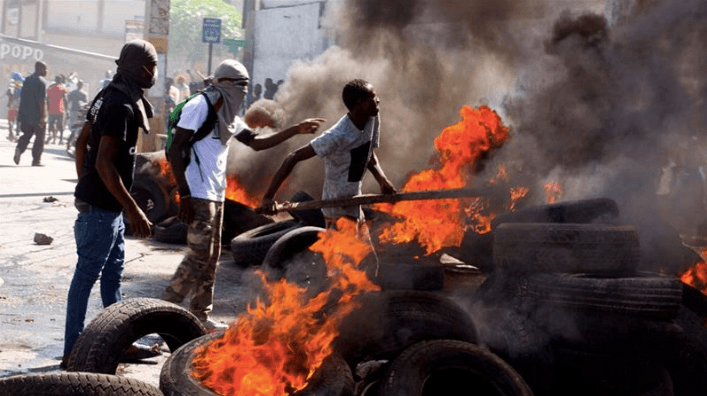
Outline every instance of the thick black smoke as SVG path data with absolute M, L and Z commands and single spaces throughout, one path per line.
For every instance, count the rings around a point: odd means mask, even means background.
M 355 78 L 363 78 L 373 83 L 381 100 L 382 133 L 381 146 L 378 155 L 387 174 L 398 188 L 404 183 L 408 174 L 430 167 L 429 160 L 434 155 L 433 140 L 444 128 L 461 120 L 458 113 L 462 105 L 476 105 L 496 101 L 513 86 L 517 73 L 528 53 L 524 48 L 531 41 L 529 32 L 519 30 L 518 21 L 527 21 L 529 17 L 537 17 L 540 1 L 520 2 L 512 0 L 482 1 L 450 0 L 379 1 L 363 0 L 347 0 L 343 2 L 329 2 L 324 27 L 339 43 L 314 60 L 297 63 L 291 67 L 288 78 L 277 99 L 288 113 L 290 124 L 308 117 L 326 117 L 328 128 L 347 112 L 340 98 L 345 82 Z M 237 161 L 237 172 L 260 184 L 269 179 L 286 152 L 308 142 L 310 138 L 298 137 L 293 142 L 253 159 L 240 157 Z M 321 161 L 311 160 L 296 168 L 290 183 L 278 198 L 285 199 L 296 190 L 303 189 L 316 197 L 320 193 L 323 176 Z M 368 177 L 365 192 L 378 192 L 377 188 Z M 263 189 L 263 185 L 250 185 L 254 191 Z

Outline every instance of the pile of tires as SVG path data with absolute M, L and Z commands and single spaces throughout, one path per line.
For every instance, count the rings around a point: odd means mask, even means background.
M 481 339 L 494 351 L 509 362 L 526 378 L 536 394 L 601 394 L 606 395 L 660 393 L 665 389 L 692 388 L 705 389 L 703 378 L 672 378 L 676 360 L 674 351 L 684 350 L 684 331 L 676 321 L 683 310 L 683 285 L 676 277 L 638 271 L 640 259 L 638 233 L 634 227 L 621 225 L 562 223 L 502 223 L 495 230 L 493 245 L 494 270 L 478 291 L 478 297 L 488 311 L 496 312 L 492 325 L 482 328 Z M 610 370 L 600 365 L 601 361 L 612 362 Z M 642 377 L 652 380 L 626 385 Z M 700 361 L 707 359 L 703 354 Z

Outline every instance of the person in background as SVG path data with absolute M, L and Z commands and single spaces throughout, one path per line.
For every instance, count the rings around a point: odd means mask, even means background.
M 32 155 L 33 157 L 32 166 L 41 166 L 41 157 L 43 152 L 46 126 L 46 89 L 47 85 L 44 78 L 47 74 L 47 65 L 43 62 L 39 61 L 35 63 L 35 72 L 24 80 L 22 94 L 18 111 L 18 118 L 23 134 L 18 141 L 13 159 L 15 164 L 19 165 L 22 153 L 24 152 L 29 144 L 30 139 L 34 136 L 34 140 L 32 148 Z
M 19 124 L 17 121 L 17 114 L 20 102 L 22 89 L 22 85 L 24 78 L 20 72 L 13 72 L 9 87 L 7 91 L 8 101 L 8 134 L 7 138 L 11 143 L 19 138 L 20 132 Z M 12 133 L 14 128 L 14 134 Z
M 78 115 L 81 109 L 88 101 L 88 97 L 86 91 L 83 90 L 83 80 L 78 80 L 76 84 L 76 89 L 72 90 L 67 96 L 67 100 L 69 109 L 69 125 L 70 135 L 67 139 L 67 144 L 70 144 L 72 140 L 75 136 L 78 129 L 75 126 L 78 120 Z
M 127 216 L 133 236 L 142 238 L 150 236 L 152 224 L 129 192 L 133 181 L 136 148 L 139 130 L 149 131 L 148 119 L 153 115 L 152 107 L 144 95 L 144 91 L 155 84 L 158 56 L 153 45 L 143 40 L 134 40 L 124 44 L 117 62 L 117 71 L 112 81 L 93 100 L 87 114 L 87 119 L 77 141 L 75 160 L 79 180 L 75 190 L 75 205 L 79 213 L 74 228 L 78 259 L 69 290 L 67 300 L 63 358 L 60 367 L 66 368 L 74 345 L 83 329 L 89 297 L 94 284 L 100 277 L 100 292 L 103 306 L 107 307 L 121 300 L 121 280 L 125 262 L 124 224 L 123 213 Z M 129 349 L 130 353 L 137 353 L 135 344 Z
M 188 225 L 188 250 L 163 294 L 163 300 L 179 304 L 190 295 L 190 310 L 210 332 L 228 327 L 211 319 L 216 270 L 221 251 L 221 234 L 226 185 L 226 171 L 231 137 L 257 151 L 273 147 L 298 134 L 314 133 L 323 119 L 307 119 L 292 127 L 264 136 L 255 134 L 250 128 L 275 125 L 274 120 L 270 120 L 266 112 L 251 117 L 247 112 L 244 118 L 252 123 L 246 126 L 238 115 L 244 102 L 249 80 L 247 69 L 239 62 L 229 59 L 220 63 L 203 95 L 198 95 L 184 105 L 172 144 L 167 153 L 177 184 L 180 197 L 179 220 Z M 191 144 L 190 139 L 207 119 L 210 102 L 216 112 L 217 120 L 209 135 Z
M 62 77 L 57 75 L 55 78 L 55 82 L 47 91 L 47 95 L 49 102 L 49 118 L 48 133 L 51 140 L 48 139 L 47 143 L 57 143 L 57 135 L 58 137 L 58 144 L 62 144 L 63 139 L 64 121 L 66 105 L 67 100 L 66 96 L 68 89 L 64 86 Z

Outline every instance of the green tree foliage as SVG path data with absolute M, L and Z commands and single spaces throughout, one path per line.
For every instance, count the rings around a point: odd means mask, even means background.
M 183 59 L 188 62 L 208 59 L 208 44 L 202 42 L 202 28 L 203 18 L 221 18 L 222 22 L 221 31 L 221 39 L 239 39 L 245 36 L 241 27 L 242 15 L 234 6 L 221 0 L 172 0 L 170 12 L 169 49 L 170 58 L 174 57 Z M 213 45 L 213 53 L 214 57 L 226 56 L 229 48 L 221 43 Z

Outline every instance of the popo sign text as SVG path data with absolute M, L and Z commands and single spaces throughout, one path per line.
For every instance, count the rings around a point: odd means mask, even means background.
M 202 28 L 202 42 L 207 43 L 219 43 L 221 34 L 221 19 L 217 18 L 204 18 Z
M 26 60 L 30 59 L 35 61 L 39 61 L 43 59 L 44 53 L 41 49 L 29 47 L 29 46 L 15 44 L 3 43 L 0 46 L 0 59 L 13 58 L 22 60 Z

